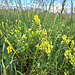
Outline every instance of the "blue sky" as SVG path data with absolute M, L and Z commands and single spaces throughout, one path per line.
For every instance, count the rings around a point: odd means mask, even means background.
M 31 4 L 35 4 L 34 3 L 35 0 L 21 0 L 22 5 L 26 5 L 27 3 L 27 5 Z M 67 0 L 66 0 L 66 4 L 67 6 L 71 6 L 71 0 Z M 55 0 L 54 4 L 57 5 L 55 4 L 61 3 L 64 1 L 62 0 Z M 75 0 L 72 0 L 73 1 L 73 5 L 75 8 Z M 18 0 L 14 0 L 13 4 L 15 5 L 15 1 L 19 1 Z M 47 0 L 49 1 L 47 4 L 48 6 L 51 0 Z M 4 2 L 6 0 L 3 0 L 3 4 Z M 1 2 L 1 0 L 0 0 L 0 4 Z M 8 1 L 9 3 L 9 0 Z M 46 0 L 44 0 L 44 1 L 45 1 Z

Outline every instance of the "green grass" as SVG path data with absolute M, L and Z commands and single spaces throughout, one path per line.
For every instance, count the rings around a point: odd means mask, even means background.
M 58 14 L 60 13 L 55 14 L 46 12 L 41 12 L 37 13 L 37 11 L 27 10 L 23 10 L 21 11 L 17 9 L 18 10 L 0 10 L 0 46 L 0 71 L 1 75 L 74 75 L 75 73 L 75 18 L 75 14 L 73 14 L 73 20 L 70 16 L 70 14 L 64 15 L 66 14 L 62 15 Z M 36 14 L 37 14 L 39 18 L 34 18 Z M 40 22 L 38 21 L 40 18 Z M 60 15 L 60 17 L 58 16 Z M 9 54 L 8 52 L 9 50 Z M 66 37 L 68 38 L 65 38 Z M 23 61 L 20 61 L 21 60 Z

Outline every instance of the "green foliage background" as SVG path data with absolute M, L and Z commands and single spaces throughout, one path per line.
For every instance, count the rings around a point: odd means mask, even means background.
M 1 75 L 19 75 L 17 74 L 24 75 L 74 75 L 75 73 L 75 18 L 75 14 L 73 14 L 73 18 L 69 16 L 71 15 L 69 14 L 61 14 L 57 13 L 55 14 L 47 12 L 38 12 L 37 14 L 37 10 L 33 11 L 34 10 L 24 10 L 14 9 L 16 10 L 8 9 L 10 10 L 2 9 L 4 10 L 0 10 L 0 46 L 0 71 Z M 17 57 L 16 53 L 17 53 L 21 59 L 22 61 Z M 16 52 L 13 51 L 12 46 Z M 5 39 L 6 37 L 7 39 L 7 40 Z M 10 44 L 8 42 L 9 40 Z

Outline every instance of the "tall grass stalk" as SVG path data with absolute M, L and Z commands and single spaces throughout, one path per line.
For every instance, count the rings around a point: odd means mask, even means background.
M 2 62 L 3 70 L 2 68 L 3 72 L 3 75 L 7 75 L 7 73 L 5 67 L 3 60 L 4 55 L 3 53 L 2 55 Z M 3 50 L 2 50 L 4 54 L 5 45 L 5 43 L 3 43 Z

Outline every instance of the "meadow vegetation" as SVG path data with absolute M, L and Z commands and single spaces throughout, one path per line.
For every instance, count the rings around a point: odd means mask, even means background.
M 75 73 L 75 17 L 75 13 L 71 19 L 70 14 L 63 14 L 55 13 L 57 14 L 46 12 L 48 11 L 41 12 L 37 12 L 37 10 L 33 11 L 34 10 L 22 10 L 20 11 L 19 9 L 15 10 L 9 9 L 10 10 L 2 9 L 4 10 L 0 10 L 0 71 L 1 75 L 74 75 Z

